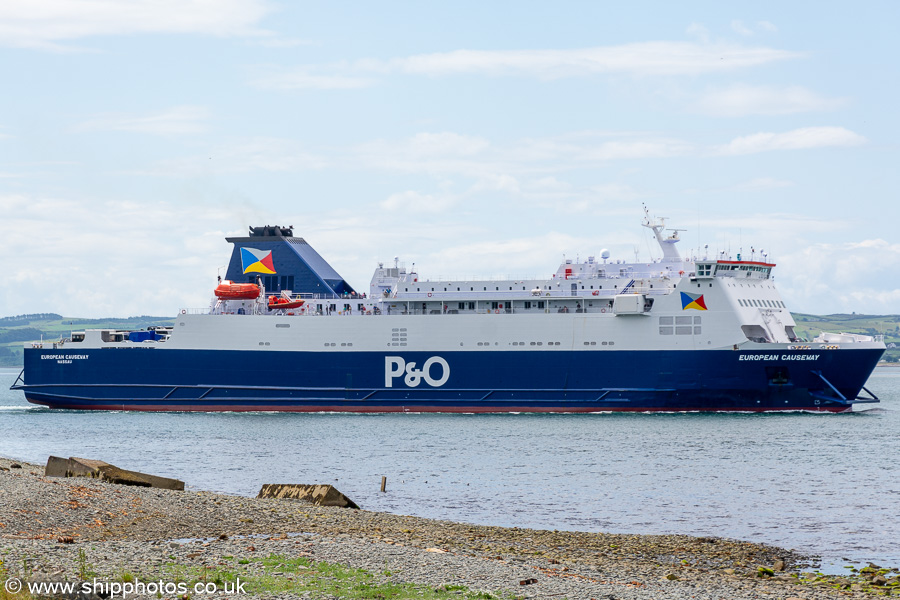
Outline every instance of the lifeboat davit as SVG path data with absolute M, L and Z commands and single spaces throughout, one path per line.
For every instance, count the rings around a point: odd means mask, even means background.
M 254 299 L 258 297 L 260 293 L 260 289 L 256 284 L 248 283 L 234 283 L 226 281 L 217 286 L 214 292 L 216 297 L 227 300 L 242 299 Z
M 303 305 L 305 301 L 297 299 L 288 299 L 283 297 L 269 296 L 268 301 L 268 309 L 273 310 L 290 309 L 299 307 Z

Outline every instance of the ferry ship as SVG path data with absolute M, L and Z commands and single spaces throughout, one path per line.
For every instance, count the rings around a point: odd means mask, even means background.
M 777 291 L 772 273 L 775 266 L 764 253 L 732 257 L 726 251 L 683 258 L 677 249 L 678 231 L 666 229 L 665 220 L 652 218 L 646 208 L 643 222 L 660 246 L 661 257 L 647 262 L 614 261 L 606 250 L 582 260 L 566 260 L 546 279 L 431 280 L 397 263 L 377 265 L 367 292 L 357 292 L 304 240 L 287 227 L 252 227 L 246 237 L 226 238 L 234 246 L 224 281 L 220 281 L 208 309 L 180 309 L 173 326 L 134 331 L 90 328 L 55 342 L 33 343 L 25 348 L 24 368 L 14 385 L 30 402 L 54 408 L 92 410 L 201 411 L 465 412 L 744 411 L 848 411 L 856 403 L 879 401 L 864 385 L 886 348 L 882 337 L 824 333 L 812 341 L 797 338 L 793 317 Z

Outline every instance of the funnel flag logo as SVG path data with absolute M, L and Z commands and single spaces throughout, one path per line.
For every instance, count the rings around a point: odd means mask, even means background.
M 272 251 L 266 251 L 241 247 L 241 257 L 244 274 L 251 273 L 276 274 L 272 257 Z
M 703 294 L 692 294 L 681 292 L 681 301 L 683 310 L 691 309 L 702 310 L 707 310 L 704 299 Z

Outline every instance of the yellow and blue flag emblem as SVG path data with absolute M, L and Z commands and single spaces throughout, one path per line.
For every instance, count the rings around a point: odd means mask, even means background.
M 241 247 L 241 255 L 243 274 L 252 273 L 276 274 L 272 256 L 272 251 L 267 251 Z
M 702 294 L 692 294 L 681 292 L 682 310 L 693 309 L 706 311 L 707 308 Z

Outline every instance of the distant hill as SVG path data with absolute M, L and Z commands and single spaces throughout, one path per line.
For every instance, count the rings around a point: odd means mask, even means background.
M 884 335 L 888 349 L 884 356 L 883 360 L 887 362 L 900 362 L 900 315 L 885 315 L 881 316 L 856 314 L 813 315 L 798 313 L 792 313 L 796 323 L 795 333 L 802 338 L 812 339 L 822 331 L 833 332 L 854 333 L 868 335 Z
M 42 340 L 53 340 L 67 336 L 71 331 L 92 328 L 141 329 L 150 326 L 174 325 L 174 318 L 147 316 L 123 318 L 86 319 L 65 317 L 52 313 L 38 313 L 0 318 L 0 367 L 21 367 L 24 342 Z M 852 333 L 871 335 L 884 334 L 889 348 L 883 359 L 889 362 L 900 362 L 900 315 L 887 315 L 881 316 L 853 314 L 814 315 L 794 312 L 793 316 L 797 324 L 795 331 L 800 338 L 813 339 L 822 331 Z

